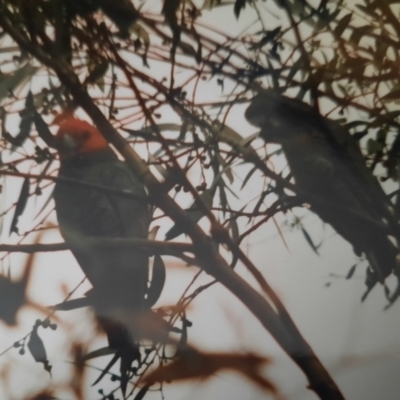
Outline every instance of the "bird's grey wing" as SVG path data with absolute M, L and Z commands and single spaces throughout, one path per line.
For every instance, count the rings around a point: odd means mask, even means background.
M 85 237 L 126 238 L 146 238 L 150 219 L 144 189 L 129 170 L 119 163 L 113 162 L 95 166 L 86 170 L 79 180 L 97 184 L 121 191 L 137 194 L 135 198 L 126 197 L 91 188 L 75 187 L 64 188 L 63 193 L 58 193 L 57 207 L 61 212 L 57 211 L 58 215 L 64 216 L 64 221 L 59 221 L 64 237 L 71 245 L 73 253 L 81 267 L 93 285 L 98 311 L 111 307 L 129 308 L 140 307 L 143 302 L 147 290 L 148 270 L 148 256 L 134 248 L 113 249 L 108 247 L 103 248 L 85 243 Z
M 360 199 L 371 214 L 380 219 L 393 216 L 393 208 L 385 193 L 376 178 L 368 168 L 358 144 L 350 135 L 345 128 L 333 121 L 329 121 L 329 127 L 343 144 L 341 157 L 342 163 L 337 166 L 342 169 L 342 173 L 343 179 L 348 181 L 349 185 L 355 193 L 359 195 Z

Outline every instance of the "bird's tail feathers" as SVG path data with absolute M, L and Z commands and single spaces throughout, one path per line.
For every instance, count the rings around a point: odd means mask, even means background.
M 121 390 L 125 399 L 126 391 L 130 376 L 133 371 L 132 365 L 134 361 L 137 361 L 139 366 L 141 362 L 141 355 L 139 345 L 134 340 L 128 328 L 122 323 L 109 317 L 97 317 L 98 321 L 100 325 L 106 333 L 110 349 L 117 350 L 113 358 L 102 372 L 95 382 L 94 384 L 98 383 L 109 371 L 114 364 L 120 359 L 120 380 Z

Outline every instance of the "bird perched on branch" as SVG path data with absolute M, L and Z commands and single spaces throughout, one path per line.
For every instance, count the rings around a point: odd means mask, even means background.
M 61 233 L 93 287 L 87 297 L 108 337 L 110 348 L 120 351 L 121 370 L 126 376 L 121 378 L 121 384 L 126 386 L 127 376 L 131 362 L 141 356 L 130 334 L 115 316 L 132 318 L 153 304 L 146 304 L 146 296 L 148 289 L 148 256 L 134 248 L 101 248 L 90 243 L 87 239 L 91 237 L 114 238 L 147 238 L 150 220 L 150 215 L 144 188 L 127 164 L 119 159 L 98 130 L 87 122 L 70 117 L 60 125 L 56 138 L 57 147 L 60 159 L 60 167 L 59 176 L 78 181 L 76 185 L 61 180 L 56 183 L 54 195 L 57 215 Z M 105 191 L 95 185 L 113 189 L 115 191 Z M 87 183 L 86 187 L 79 182 Z M 121 196 L 118 191 L 125 192 Z
M 323 117 L 312 107 L 300 101 L 286 97 L 274 90 L 267 90 L 254 97 L 246 111 L 245 116 L 250 123 L 261 128 L 260 135 L 265 141 L 280 144 L 285 155 L 300 196 L 311 205 L 311 209 L 324 221 L 328 223 L 345 239 L 352 244 L 356 255 L 365 254 L 372 269 L 372 283 L 367 284 L 369 290 L 378 280 L 382 283 L 388 275 L 397 269 L 397 249 L 388 236 L 389 227 L 394 220 L 393 209 L 377 180 L 368 169 L 357 143 L 346 130 L 338 123 Z

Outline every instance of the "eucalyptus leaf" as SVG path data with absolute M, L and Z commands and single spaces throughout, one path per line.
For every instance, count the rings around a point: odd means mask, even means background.
M 25 64 L 24 66 L 16 70 L 12 73 L 8 74 L 4 74 L 0 76 L 0 103 L 6 98 L 17 88 L 21 85 L 25 84 L 34 75 L 38 68 L 33 66 L 29 64 Z

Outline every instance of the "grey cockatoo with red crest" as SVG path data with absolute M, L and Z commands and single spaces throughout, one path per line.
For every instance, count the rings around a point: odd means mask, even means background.
M 276 90 L 269 89 L 264 91 L 253 98 L 245 114 L 248 121 L 261 129 L 260 135 L 266 142 L 280 144 L 288 162 L 290 170 L 301 196 L 311 205 L 311 209 L 324 221 L 328 223 L 345 239 L 352 244 L 356 255 L 365 254 L 372 269 L 372 277 L 368 284 L 370 290 L 376 281 L 383 282 L 390 273 L 397 271 L 397 259 L 398 249 L 388 235 L 395 218 L 391 204 L 376 179 L 367 167 L 357 142 L 344 127 L 338 123 L 322 116 L 311 106 L 301 101 L 286 97 Z
M 125 391 L 131 362 L 140 357 L 135 338 L 121 321 L 132 319 L 152 306 L 148 301 L 155 301 L 148 298 L 148 266 L 149 262 L 148 255 L 133 247 L 128 246 L 115 248 L 95 246 L 88 238 L 147 238 L 151 218 L 144 187 L 127 164 L 119 159 L 97 128 L 86 122 L 69 116 L 60 126 L 55 140 L 60 159 L 59 177 L 68 179 L 68 183 L 61 179 L 56 184 L 54 195 L 57 216 L 61 233 L 93 287 L 87 295 L 88 305 L 92 306 L 108 336 L 109 346 L 117 351 L 116 358 L 121 358 L 121 385 Z M 113 189 L 109 192 L 95 187 L 96 186 Z M 72 181 L 79 181 L 75 186 Z

